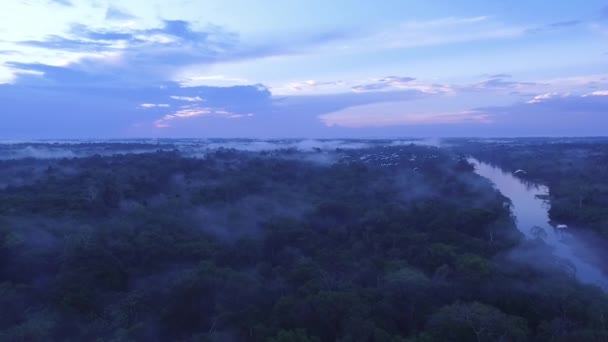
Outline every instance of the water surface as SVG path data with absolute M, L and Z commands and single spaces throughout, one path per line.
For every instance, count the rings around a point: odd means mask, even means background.
M 597 285 L 608 291 L 608 276 L 602 272 L 600 268 L 596 266 L 585 256 L 591 254 L 585 251 L 585 243 L 570 229 L 557 229 L 556 226 L 560 223 L 551 223 L 548 211 L 550 207 L 548 202 L 541 198 L 549 195 L 549 189 L 545 186 L 525 182 L 512 174 L 492 165 L 470 158 L 470 162 L 475 165 L 478 174 L 492 181 L 498 190 L 512 201 L 512 211 L 516 219 L 517 227 L 528 239 L 541 238 L 554 249 L 554 254 L 574 265 L 577 279 L 584 283 Z

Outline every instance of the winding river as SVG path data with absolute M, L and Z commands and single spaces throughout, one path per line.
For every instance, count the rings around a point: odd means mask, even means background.
M 551 225 L 548 211 L 550 206 L 548 202 L 537 195 L 549 195 L 549 189 L 544 186 L 526 183 L 512 174 L 492 165 L 470 158 L 470 162 L 475 165 L 477 174 L 489 179 L 501 193 L 512 201 L 512 212 L 516 218 L 517 228 L 529 239 L 540 237 L 554 249 L 554 255 L 567 261 L 576 267 L 576 278 L 583 283 L 598 285 L 608 291 L 608 276 L 581 255 L 586 244 L 568 229 L 558 229 Z

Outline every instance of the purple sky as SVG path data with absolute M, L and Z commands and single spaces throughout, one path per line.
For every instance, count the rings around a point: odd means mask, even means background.
M 608 133 L 608 2 L 592 0 L 577 3 L 570 1 L 513 0 L 507 3 L 476 0 L 384 1 L 380 4 L 345 1 L 211 0 L 207 1 L 131 0 L 16 0 L 0 4 L 0 92 L 1 110 L 0 139 L 59 138 L 191 137 L 243 137 L 264 138 L 297 137 L 498 136 L 596 136 Z

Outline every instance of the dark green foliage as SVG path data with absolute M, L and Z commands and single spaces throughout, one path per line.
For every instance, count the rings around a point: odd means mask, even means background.
M 0 340 L 173 341 L 474 341 L 577 340 L 600 341 L 607 336 L 608 298 L 599 290 L 579 284 L 557 267 L 546 274 L 503 257 L 520 239 L 502 195 L 475 174 L 469 164 L 460 157 L 432 147 L 406 146 L 333 152 L 334 163 L 303 161 L 316 155 L 287 150 L 271 153 L 248 153 L 220 149 L 200 159 L 184 157 L 175 151 L 44 161 L 5 161 L 3 167 L 23 175 L 19 183 L 0 189 Z M 31 176 L 34 182 L 21 181 Z
M 431 334 L 435 339 L 443 341 L 525 341 L 528 339 L 528 327 L 524 318 L 508 315 L 491 306 L 475 302 L 473 303 L 458 303 L 444 307 L 432 316 L 428 323 Z
M 282 330 L 274 337 L 269 340 L 269 342 L 316 342 L 320 340 L 316 338 L 309 338 L 304 330 L 286 331 Z

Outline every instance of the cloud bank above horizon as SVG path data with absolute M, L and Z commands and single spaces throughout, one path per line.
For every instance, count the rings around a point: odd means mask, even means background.
M 0 138 L 248 137 L 259 138 L 308 137 L 312 138 L 425 136 L 565 136 L 606 135 L 608 100 L 608 4 L 604 1 L 589 0 L 583 5 L 565 1 L 514 1 L 504 4 L 467 0 L 458 4 L 445 0 L 422 2 L 389 0 L 378 4 L 354 3 L 344 0 L 328 3 L 320 0 L 284 2 L 269 0 L 253 3 L 243 0 L 210 1 L 128 0 L 20 0 L 0 4 L 0 100 L 3 104 Z

